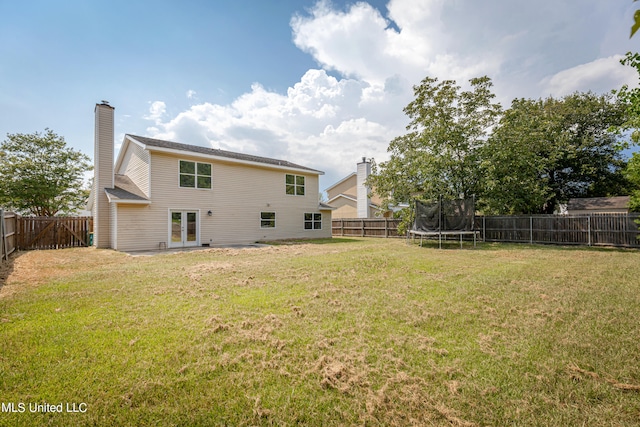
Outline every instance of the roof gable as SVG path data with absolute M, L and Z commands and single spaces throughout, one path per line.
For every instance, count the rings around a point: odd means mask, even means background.
M 354 172 L 345 177 L 339 181 L 330 186 L 325 189 L 326 192 L 329 192 L 336 187 L 349 180 L 353 178 L 354 180 L 357 176 L 358 175 Z M 355 184 L 356 183 L 352 184 L 355 185 Z

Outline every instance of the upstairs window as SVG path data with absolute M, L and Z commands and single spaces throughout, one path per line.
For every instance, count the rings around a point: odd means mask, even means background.
M 286 174 L 286 194 L 288 195 L 305 196 L 305 177 L 297 175 L 290 174 Z
M 322 229 L 322 213 L 304 213 L 304 230 L 318 230 Z
M 204 163 L 180 160 L 180 174 L 179 181 L 180 187 L 188 188 L 211 189 L 212 181 L 212 165 L 209 163 Z

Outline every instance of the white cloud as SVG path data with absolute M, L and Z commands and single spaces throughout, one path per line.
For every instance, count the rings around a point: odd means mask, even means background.
M 637 87 L 638 75 L 635 69 L 621 65 L 620 60 L 624 57 L 621 55 L 614 55 L 606 58 L 601 58 L 585 64 L 581 64 L 559 72 L 550 77 L 543 79 L 542 83 L 542 94 L 547 93 L 555 97 L 559 97 L 570 94 L 577 91 L 592 91 L 596 93 L 600 93 L 609 92 L 613 89 L 617 89 L 626 84 L 632 87 Z
M 363 102 L 369 85 L 352 79 L 336 79 L 322 70 L 310 70 L 283 95 L 268 91 L 258 84 L 254 84 L 249 92 L 242 95 L 229 105 L 221 105 L 206 103 L 195 105 L 170 120 L 163 122 L 158 121 L 155 126 L 147 129 L 148 133 L 155 137 L 246 153 L 285 159 L 325 171 L 330 179 L 340 179 L 340 174 L 355 168 L 356 160 L 363 156 L 371 157 L 386 150 L 389 140 L 395 136 L 397 131 L 365 117 L 372 102 Z M 397 112 L 388 112 L 388 116 L 404 116 L 399 108 Z
M 554 0 L 526 1 L 476 0 L 390 0 L 385 12 L 361 1 L 339 10 L 328 0 L 321 0 L 306 14 L 299 14 L 291 18 L 292 37 L 295 45 L 312 56 L 322 68 L 309 70 L 283 94 L 270 91 L 257 83 L 226 106 L 201 101 L 172 118 L 166 117 L 166 105 L 160 101 L 153 102 L 146 118 L 155 123 L 147 130 L 152 136 L 253 154 L 282 158 L 326 171 L 323 188 L 355 170 L 355 163 L 363 156 L 384 160 L 389 140 L 404 133 L 408 120 L 402 110 L 413 97 L 412 87 L 427 76 L 456 80 L 463 87 L 470 78 L 487 74 L 492 78 L 499 101 L 508 106 L 515 97 L 561 96 L 576 90 L 603 92 L 638 80 L 634 70 L 617 64 L 621 52 L 627 51 L 626 31 L 619 48 L 610 41 L 619 38 L 620 26 L 607 13 L 611 6 L 599 0 L 584 0 L 578 5 L 561 4 Z M 186 98 L 195 99 L 196 91 L 188 90 Z M 336 72 L 338 79 L 326 71 Z
M 154 121 L 156 124 L 160 124 L 162 121 L 162 119 L 166 112 L 166 104 L 162 101 L 156 101 L 149 103 L 151 104 L 149 108 L 149 114 L 144 117 L 145 119 Z
M 317 3 L 309 16 L 295 15 L 291 22 L 294 43 L 302 50 L 309 53 L 324 67 L 363 80 L 373 86 L 382 86 L 388 77 L 400 75 L 417 85 L 427 75 L 447 79 L 456 79 L 462 83 L 473 77 L 496 72 L 500 59 L 495 49 L 478 52 L 469 51 L 463 56 L 451 50 L 457 26 L 446 26 L 442 19 L 446 4 L 443 0 L 391 0 L 388 5 L 388 17 L 384 17 L 381 12 L 367 3 L 359 2 L 352 5 L 345 11 L 334 10 L 325 0 Z

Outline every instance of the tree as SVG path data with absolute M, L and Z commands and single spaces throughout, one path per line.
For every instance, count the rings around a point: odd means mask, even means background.
M 625 176 L 634 187 L 634 188 L 630 195 L 630 200 L 629 207 L 630 211 L 636 212 L 640 212 L 640 153 L 634 153 L 628 163 L 626 168 L 624 172 Z
M 618 97 L 626 109 L 626 121 L 614 129 L 621 134 L 625 132 L 631 131 L 631 139 L 634 144 L 640 143 L 640 88 L 629 89 L 628 85 L 623 85 L 621 89 L 614 92 Z M 640 212 L 640 154 L 634 153 L 623 173 L 632 186 L 630 205 L 630 210 Z M 627 65 L 636 69 L 640 76 L 640 54 L 636 53 L 628 52 L 625 57 L 620 61 L 623 65 Z M 636 13 L 636 23 L 640 27 L 640 9 Z
M 576 93 L 560 99 L 549 98 L 542 100 L 516 99 L 505 113 L 490 139 L 482 150 L 485 179 L 481 202 L 488 212 L 506 214 L 539 213 L 553 213 L 560 203 L 566 203 L 571 197 L 589 197 L 619 195 L 627 192 L 627 182 L 622 173 L 625 163 L 621 152 L 624 146 L 610 129 L 625 122 L 625 106 L 610 95 L 596 95 L 592 93 Z
M 537 212 L 549 200 L 550 194 L 545 182 L 540 178 L 549 159 L 544 154 L 547 149 L 542 146 L 547 140 L 546 136 L 550 127 L 554 127 L 553 120 L 540 114 L 542 101 L 534 101 L 522 99 L 516 99 L 505 113 L 496 129 L 482 150 L 484 178 L 479 206 L 488 213 L 507 214 L 520 214 Z
M 640 10 L 636 10 L 634 14 L 634 21 L 631 30 L 630 38 L 634 36 L 634 35 L 640 28 Z M 634 2 L 638 0 L 633 0 Z
M 82 206 L 86 201 L 87 193 L 83 188 L 83 173 L 92 169 L 87 156 L 66 146 L 65 139 L 47 128 L 43 134 L 37 132 L 32 134 L 8 134 L 7 139 L 0 144 L 0 205 L 13 210 L 38 216 L 53 216 L 60 212 L 71 212 Z
M 495 96 L 491 91 L 492 81 L 486 76 L 470 80 L 471 90 L 463 91 L 452 79 L 439 82 L 437 78 L 426 77 L 419 86 L 414 86 L 415 99 L 403 110 L 412 119 L 407 127 L 408 133 L 391 141 L 388 150 L 391 154 L 390 160 L 379 165 L 374 163 L 369 183 L 387 204 L 408 203 L 416 198 L 434 199 L 440 196 L 453 198 L 471 196 L 477 192 L 480 182 L 480 161 L 477 150 L 485 141 L 488 131 L 496 122 L 501 110 L 500 104 L 493 104 L 492 100 Z
M 618 90 L 613 92 L 626 108 L 626 120 L 619 126 L 615 128 L 619 132 L 623 132 L 628 130 L 632 130 L 631 137 L 632 141 L 636 144 L 640 142 L 640 88 L 630 88 L 625 84 Z M 620 60 L 621 64 L 630 66 L 636 69 L 640 76 L 640 53 L 636 53 L 628 52 L 624 58 Z

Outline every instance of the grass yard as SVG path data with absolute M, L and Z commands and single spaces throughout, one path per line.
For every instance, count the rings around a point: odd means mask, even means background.
M 410 425 L 461 426 L 640 426 L 640 251 L 487 244 L 471 249 L 407 246 L 402 239 L 336 239 L 330 241 L 252 249 L 219 249 L 150 257 L 135 257 L 112 251 L 89 249 L 30 252 L 20 255 L 0 294 L 0 426 L 66 425 L 231 426 L 241 425 L 380 426 Z M 43 412 L 61 407 L 63 412 Z

